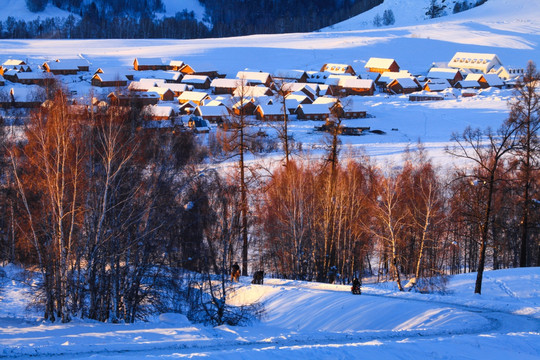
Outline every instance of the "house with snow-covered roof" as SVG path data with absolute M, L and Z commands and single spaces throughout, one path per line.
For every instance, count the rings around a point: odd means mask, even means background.
M 328 64 L 324 64 L 320 70 L 320 72 L 327 72 L 333 74 L 345 74 L 356 75 L 356 73 L 352 66 L 347 64 L 326 63 Z
M 180 72 L 184 74 L 193 74 L 195 71 L 191 66 L 179 60 L 171 60 L 168 66 L 168 70 L 176 71 Z
M 214 94 L 233 94 L 237 87 L 242 85 L 246 86 L 248 81 L 240 79 L 220 78 L 216 78 L 211 81 L 210 86 Z
M 137 91 L 146 92 L 151 88 L 166 85 L 165 80 L 161 79 L 151 79 L 143 78 L 136 81 L 133 81 L 129 83 L 128 90 L 131 91 Z
M 243 79 L 247 81 L 248 85 L 263 85 L 267 87 L 271 86 L 273 82 L 273 78 L 268 72 L 246 71 L 239 71 L 236 76 L 237 79 Z
M 273 94 L 272 90 L 268 87 L 264 86 L 245 86 L 237 88 L 236 88 L 232 95 L 235 97 L 245 97 L 243 98 L 249 97 L 256 98 L 262 96 L 272 96 Z
M 153 92 L 159 95 L 161 100 L 164 101 L 173 101 L 175 97 L 175 93 L 173 91 L 166 87 L 155 87 L 148 89 L 147 93 L 148 92 Z
M 182 104 L 186 103 L 191 102 L 195 103 L 197 105 L 201 105 L 201 104 L 205 99 L 209 98 L 208 94 L 204 92 L 190 91 L 184 91 L 178 98 L 179 103 Z
M 371 57 L 368 61 L 364 67 L 370 72 L 384 73 L 385 72 L 399 72 L 400 68 L 396 61 L 397 60 L 386 58 L 381 58 Z
M 70 66 L 77 67 L 79 71 L 89 71 L 90 64 L 89 61 L 83 58 L 76 58 L 66 59 L 58 58 L 60 59 L 55 59 L 56 62 L 63 63 L 65 67 L 66 66 L 68 65 Z
M 396 94 L 409 94 L 413 92 L 420 91 L 421 87 L 419 83 L 416 79 L 411 77 L 405 78 L 399 78 L 395 79 L 388 84 L 386 88 L 388 92 Z
M 265 105 L 259 104 L 255 110 L 255 114 L 258 120 L 269 121 L 284 121 L 283 104 Z
M 300 104 L 296 110 L 297 118 L 301 120 L 328 120 L 331 114 L 331 110 L 327 104 Z
M 452 85 L 459 81 L 463 80 L 463 76 L 459 70 L 454 68 L 446 68 L 432 67 L 429 71 L 427 75 L 428 79 L 444 79 L 448 81 Z
M 79 68 L 76 64 L 72 63 L 65 63 L 54 61 L 51 61 L 43 63 L 42 67 L 43 67 L 45 71 L 52 73 L 55 75 L 75 75 L 79 72 Z
M 97 73 L 93 75 L 91 81 L 91 85 L 99 87 L 118 87 L 127 86 L 127 77 L 117 74 L 107 73 Z
M 226 106 L 222 105 L 213 106 L 209 105 L 201 105 L 196 107 L 193 114 L 204 119 L 214 123 L 222 123 L 228 119 L 230 112 Z
M 331 74 L 327 72 L 309 71 L 308 72 L 307 71 L 308 77 L 306 81 L 309 83 L 313 83 L 324 84 L 326 80 Z
M 150 105 L 143 108 L 142 113 L 143 117 L 149 120 L 173 120 L 176 115 L 173 106 Z
M 341 78 L 338 85 L 339 85 L 341 93 L 348 95 L 355 95 L 370 96 L 374 94 L 375 90 L 375 81 L 368 79 L 359 79 L 355 77 L 350 78 Z
M 476 53 L 461 52 L 457 52 L 453 57 L 448 64 L 449 67 L 459 69 L 466 69 L 478 73 L 487 73 L 493 68 L 502 66 L 502 63 L 496 54 Z
M 460 89 L 480 89 L 481 87 L 478 81 L 470 80 L 464 80 L 457 82 L 454 86 L 455 88 Z
M 481 88 L 496 87 L 501 88 L 504 86 L 504 82 L 499 78 L 497 74 L 477 74 L 471 73 L 473 74 L 468 74 L 466 78 L 464 79 L 467 81 L 474 81 L 478 82 Z
M 209 89 L 210 87 L 211 81 L 209 77 L 204 75 L 190 75 L 188 74 L 183 77 L 181 82 L 185 84 L 191 85 L 196 89 Z
M 160 58 L 135 58 L 133 64 L 134 69 L 138 71 L 157 70 L 168 70 L 169 68 L 168 64 L 164 64 L 162 59 Z

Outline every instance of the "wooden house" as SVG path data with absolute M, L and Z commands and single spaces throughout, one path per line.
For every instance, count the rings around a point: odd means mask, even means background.
M 134 69 L 138 71 L 157 70 L 167 70 L 169 69 L 169 65 L 163 63 L 162 59 L 160 58 L 135 58 L 133 64 Z
M 150 88 L 147 92 L 151 93 L 152 92 L 158 94 L 161 100 L 164 101 L 173 101 L 175 97 L 175 93 L 173 91 L 166 87 L 153 87 L 155 88 Z
M 75 58 L 71 59 L 56 59 L 55 62 L 58 62 L 63 64 L 63 66 L 73 67 L 78 69 L 78 71 L 85 72 L 89 71 L 90 64 L 86 59 L 80 58 Z
M 68 63 L 63 63 L 55 61 L 48 61 L 50 62 L 45 62 L 42 66 L 44 70 L 51 73 L 55 75 L 75 75 L 78 73 L 79 69 L 76 65 Z
M 375 83 L 373 80 L 365 79 L 359 79 L 354 77 L 348 79 L 344 78 L 340 79 L 339 84 L 341 94 L 342 93 L 345 95 L 353 95 L 370 96 L 374 94 L 375 90 Z
M 501 88 L 504 86 L 504 82 L 499 78 L 497 74 L 482 74 L 472 73 L 467 75 L 467 76 L 464 81 L 477 81 L 481 88 L 496 87 Z
M 195 71 L 191 66 L 187 64 L 182 61 L 177 60 L 173 60 L 169 62 L 168 70 L 170 70 L 177 71 L 182 73 L 183 74 L 193 74 L 196 72 Z
M 177 97 L 181 95 L 184 91 L 191 91 L 193 90 L 193 86 L 187 84 L 177 83 L 169 83 L 159 86 L 162 87 L 167 88 L 173 91 L 175 97 Z
M 222 105 L 216 106 L 199 106 L 194 110 L 193 114 L 206 120 L 211 122 L 220 124 L 227 120 L 229 116 L 229 110 L 226 106 Z
M 127 86 L 127 79 L 119 74 L 110 74 L 98 73 L 94 74 L 91 80 L 91 85 L 99 87 L 120 87 Z
M 276 104 L 274 105 L 258 105 L 255 110 L 255 114 L 258 120 L 269 121 L 284 121 L 283 106 L 282 104 Z
M 373 57 L 368 60 L 365 66 L 366 70 L 370 72 L 384 73 L 385 72 L 400 72 L 400 67 L 394 59 L 382 58 L 377 58 Z
M 11 88 L 6 102 L 9 102 L 9 107 L 20 108 L 39 108 L 45 99 L 38 95 L 38 91 L 39 87 L 35 86 L 28 86 L 23 88 Z
M 168 106 L 151 105 L 143 107 L 142 114 L 145 119 L 150 120 L 157 121 L 161 121 L 166 120 L 173 121 L 176 115 L 173 106 Z
M 418 81 L 414 78 L 409 77 L 407 78 L 399 78 L 395 79 L 387 85 L 387 91 L 394 94 L 409 94 L 413 92 L 420 91 L 421 87 Z
M 6 71 L 3 74 L 4 79 L 12 82 L 16 82 L 18 81 L 17 76 L 17 74 L 21 71 L 14 69 L 10 69 Z
M 179 103 L 182 104 L 187 103 L 191 101 L 197 105 L 201 105 L 203 101 L 207 98 L 209 98 L 208 94 L 204 92 L 188 91 L 184 91 L 178 98 Z
M 200 75 L 185 75 L 182 79 L 181 83 L 187 84 L 193 86 L 193 88 L 198 89 L 209 89 L 210 87 L 211 81 L 209 77 L 208 76 Z
M 193 114 L 195 110 L 199 105 L 196 103 L 192 101 L 190 101 L 180 104 L 179 111 L 182 114 Z
M 132 69 L 125 67 L 102 67 L 97 69 L 94 73 L 95 74 L 116 74 L 120 76 L 120 78 L 125 78 L 131 81 L 135 80 L 134 79 L 134 75 L 136 72 Z
M 327 121 L 330 117 L 331 111 L 327 104 L 300 104 L 296 110 L 297 118 L 303 120 L 322 120 Z
M 311 71 L 307 72 L 308 77 L 306 81 L 309 83 L 314 83 L 323 84 L 327 81 L 326 80 L 331 74 L 327 72 L 320 72 Z
M 441 101 L 445 99 L 442 95 L 433 93 L 418 93 L 416 94 L 411 94 L 409 97 L 409 101 L 417 102 L 422 101 Z
M 52 83 L 54 81 L 54 77 L 52 75 L 42 72 L 16 72 L 14 82 L 16 82 L 27 85 L 34 85 L 45 86 Z
M 160 98 L 158 94 L 154 93 L 144 92 L 130 92 L 126 94 L 113 92 L 108 95 L 109 102 L 114 105 L 119 106 L 123 106 L 127 107 L 132 106 L 137 108 L 141 108 L 148 105 L 155 105 L 159 102 Z
M 267 87 L 271 87 L 273 83 L 273 79 L 271 75 L 267 72 L 247 71 L 239 71 L 236 76 L 237 79 L 241 79 L 246 80 L 247 84 L 256 86 L 257 85 L 263 85 Z
M 488 73 L 493 67 L 497 68 L 503 65 L 500 60 L 495 54 L 477 53 L 457 52 L 448 64 L 449 67 L 459 69 L 466 69 L 471 71 L 475 73 Z
M 352 95 L 341 99 L 330 106 L 330 111 L 337 114 L 342 117 L 348 119 L 353 119 L 366 118 L 367 114 L 366 105 L 359 96 Z
M 344 64 L 326 63 L 328 64 L 324 64 L 320 70 L 320 72 L 327 72 L 333 74 L 349 74 L 354 76 L 357 74 L 356 73 L 351 65 Z
M 217 78 L 212 80 L 210 84 L 213 94 L 233 94 L 238 86 L 242 86 L 240 85 L 246 86 L 247 84 L 246 80 L 239 79 Z
M 29 68 L 24 61 L 20 60 L 12 59 L 7 59 L 0 67 L 0 75 L 2 75 L 7 71 L 11 69 L 14 69 L 20 71 L 28 71 Z
M 246 100 L 248 99 L 243 99 L 243 101 L 240 100 L 233 105 L 232 108 L 233 113 L 238 116 L 243 115 L 250 116 L 248 115 L 253 115 L 255 111 L 257 105 L 252 101 Z

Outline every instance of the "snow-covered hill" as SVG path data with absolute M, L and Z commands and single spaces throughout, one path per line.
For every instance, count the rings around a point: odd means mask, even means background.
M 17 267 L 4 267 L 8 275 L 1 283 L 2 294 L 0 298 L 0 357 L 21 357 L 67 359 L 171 359 L 182 358 L 227 359 L 295 359 L 322 358 L 403 359 L 540 359 L 540 268 L 486 271 L 482 296 L 473 294 L 475 273 L 450 277 L 446 295 L 436 294 L 399 293 L 389 284 L 363 286 L 363 295 L 351 295 L 348 286 L 273 279 L 267 279 L 264 285 L 249 285 L 249 278 L 244 278 L 231 299 L 231 304 L 242 304 L 260 301 L 265 305 L 266 315 L 261 321 L 246 327 L 223 326 L 212 328 L 190 323 L 184 316 L 176 314 L 163 314 L 146 323 L 126 324 L 108 324 L 77 320 L 68 324 L 52 324 L 40 321 L 34 312 L 24 309 L 29 300 L 28 285 L 21 282 Z

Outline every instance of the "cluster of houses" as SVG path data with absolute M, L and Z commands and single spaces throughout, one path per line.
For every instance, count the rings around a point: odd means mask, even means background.
M 329 120 L 330 114 L 338 110 L 344 118 L 360 118 L 366 116 L 366 110 L 360 100 L 362 96 L 369 96 L 382 92 L 393 94 L 410 94 L 409 99 L 415 101 L 444 100 L 443 92 L 449 89 L 460 89 L 463 96 L 473 96 L 478 89 L 511 86 L 513 81 L 524 73 L 524 68 L 506 68 L 495 54 L 467 53 L 459 52 L 447 63 L 433 65 L 425 75 L 415 75 L 401 68 L 395 59 L 379 58 L 370 58 L 359 73 L 351 65 L 327 63 L 318 71 L 311 71 L 287 69 L 270 72 L 242 70 L 233 77 L 228 77 L 216 71 L 197 71 L 191 66 L 179 60 L 164 62 L 159 58 L 135 58 L 132 67 L 98 68 L 94 73 L 90 73 L 90 63 L 85 59 L 57 59 L 43 63 L 34 69 L 21 60 L 8 59 L 0 67 L 0 88 L 9 86 L 6 82 L 45 86 L 59 76 L 85 74 L 93 87 L 105 89 L 108 94 L 106 103 L 142 107 L 145 118 L 152 120 L 173 120 L 180 116 L 193 114 L 207 121 L 218 123 L 224 122 L 233 114 L 254 115 L 260 120 L 277 121 L 283 120 L 284 114 L 293 115 L 298 119 Z M 17 97 L 17 89 L 11 88 L 8 96 L 0 100 L 0 107 L 25 107 L 40 106 L 39 102 L 24 101 Z

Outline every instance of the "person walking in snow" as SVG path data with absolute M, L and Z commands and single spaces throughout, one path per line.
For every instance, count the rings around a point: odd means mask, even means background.
M 240 268 L 237 262 L 235 262 L 231 269 L 231 281 L 233 282 L 237 282 L 239 281 L 240 273 Z

